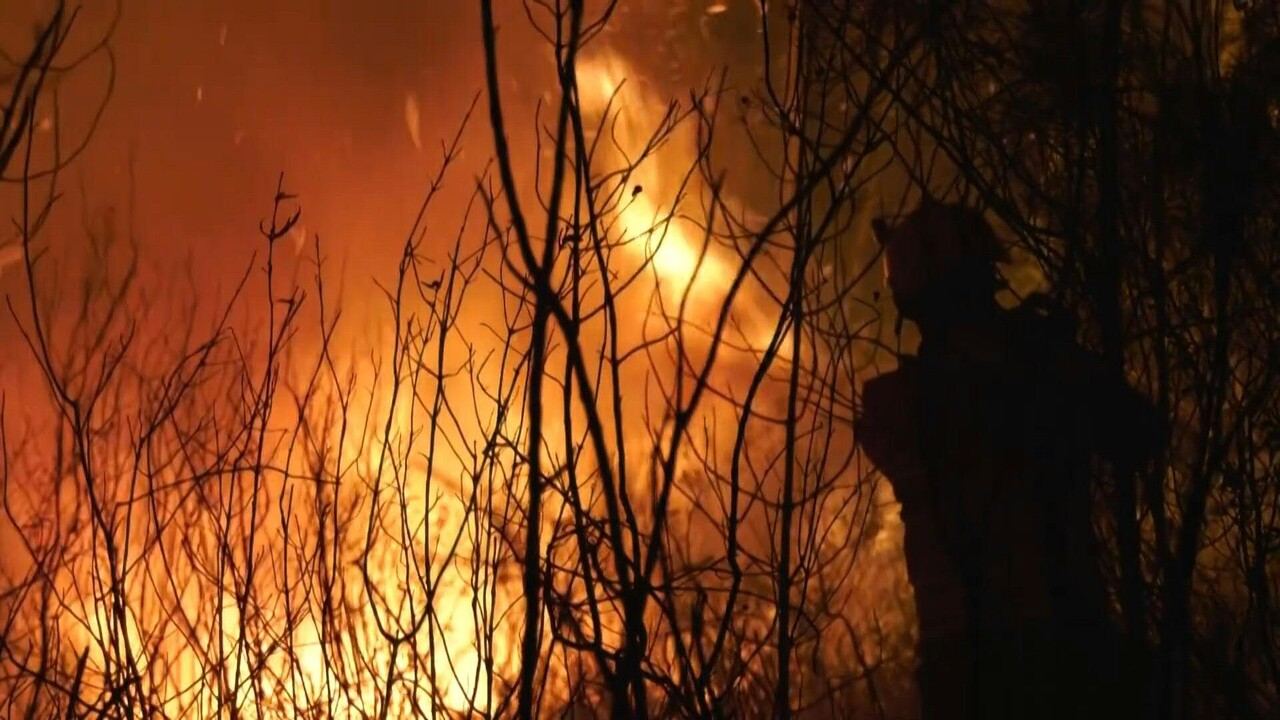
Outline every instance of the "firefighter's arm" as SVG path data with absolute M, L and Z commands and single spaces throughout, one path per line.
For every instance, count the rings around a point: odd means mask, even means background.
M 914 375 L 910 368 L 900 368 L 868 381 L 862 391 L 862 405 L 855 430 L 857 441 L 876 468 L 890 481 L 900 502 L 911 506 L 922 484 L 923 469 L 918 446 L 919 430 L 915 416 L 917 390 Z
M 921 456 L 919 419 L 916 415 L 919 391 L 913 367 L 907 366 L 868 381 L 863 387 L 861 408 L 856 429 L 858 442 L 877 469 L 890 483 L 895 498 L 900 505 L 899 516 L 904 527 L 903 550 L 919 619 L 921 636 L 925 638 L 960 638 L 966 631 L 966 608 L 962 578 L 944 534 L 934 499 L 930 493 L 926 467 Z
M 1086 424 L 1085 432 L 1097 454 L 1110 463 L 1131 468 L 1141 467 L 1162 454 L 1168 444 L 1169 432 L 1168 423 L 1151 402 L 1116 373 L 1109 370 L 1097 356 L 1090 354 L 1083 358 L 1083 372 L 1078 377 L 1080 397 L 1087 403 L 1081 420 Z
M 877 467 L 891 475 L 886 466 L 895 465 L 895 456 L 901 453 L 902 435 L 910 424 L 906 411 L 911 402 L 900 370 L 874 377 L 866 382 L 863 388 L 855 432 L 858 443 Z

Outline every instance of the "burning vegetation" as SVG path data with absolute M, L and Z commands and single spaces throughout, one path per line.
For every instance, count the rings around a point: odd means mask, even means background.
M 385 130 L 431 169 L 393 249 L 327 241 L 324 224 L 337 213 L 372 212 L 356 201 L 313 206 L 290 174 L 272 173 L 254 243 L 229 287 L 215 291 L 198 271 L 234 252 L 203 247 L 183 266 L 137 229 L 147 183 L 125 171 L 128 206 L 95 211 L 86 187 L 77 231 L 64 195 L 116 89 L 117 6 L 98 27 L 61 2 L 1 63 L 0 163 L 12 231 L 0 238 L 0 280 L 8 301 L 0 372 L 0 708 L 11 717 L 917 717 L 922 642 L 915 610 L 941 602 L 904 563 L 905 511 L 883 475 L 901 455 L 939 479 L 969 476 L 902 435 L 882 435 L 868 459 L 863 386 L 913 364 L 923 322 L 903 300 L 904 269 L 951 261 L 937 236 L 973 237 L 960 221 L 913 237 L 915 258 L 894 254 L 889 284 L 873 229 L 905 228 L 942 200 L 999 244 L 1000 272 L 983 280 L 1003 308 L 1059 323 L 1065 347 L 1089 357 L 1098 383 L 1136 390 L 1133 403 L 1159 417 L 1160 437 L 1138 448 L 1111 417 L 1086 430 L 1106 437 L 1077 457 L 1100 613 L 1128 669 L 1124 682 L 1143 718 L 1268 717 L 1280 704 L 1280 626 L 1275 618 L 1280 265 L 1274 238 L 1280 21 L 1275 4 L 1189 0 L 1164 4 L 999 2 L 540 0 L 520 4 L 480 1 L 468 17 L 482 74 L 439 138 L 441 106 L 431 87 L 400 93 Z M 198 84 L 192 102 L 211 105 L 222 88 Z M 217 21 L 216 46 L 235 45 L 235 28 Z M 984 438 L 996 424 L 975 415 L 969 429 Z M 893 414 L 899 395 L 879 395 L 879 412 Z M 968 510 L 941 505 L 952 524 Z M 232 146 L 255 141 L 235 127 Z

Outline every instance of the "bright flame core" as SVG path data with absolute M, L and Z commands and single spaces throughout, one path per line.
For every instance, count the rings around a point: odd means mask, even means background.
M 617 211 L 620 229 L 637 263 L 646 263 L 668 300 L 678 299 L 688 291 L 692 297 L 723 289 L 731 269 L 704 240 L 707 236 L 690 217 L 686 208 L 689 188 L 679 180 L 695 163 L 694 143 L 696 139 L 691 122 L 663 128 L 664 102 L 643 88 L 632 68 L 615 53 L 603 52 L 582 61 L 578 69 L 583 109 L 588 115 L 612 125 L 619 153 L 627 158 L 638 158 L 656 133 L 669 132 L 669 138 L 634 167 L 626 185 L 618 189 L 623 195 Z

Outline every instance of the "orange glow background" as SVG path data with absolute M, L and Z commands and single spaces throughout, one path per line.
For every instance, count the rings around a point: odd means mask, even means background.
M 42 281 L 46 291 L 62 291 L 58 279 L 94 270 L 80 243 L 86 227 L 132 238 L 141 259 L 139 285 L 151 288 L 148 303 L 155 321 L 142 334 L 159 342 L 176 318 L 210 324 L 248 268 L 258 286 L 265 242 L 254 228 L 269 214 L 278 176 L 283 171 L 286 190 L 300 197 L 301 227 L 275 251 L 280 282 L 311 283 L 313 239 L 320 236 L 328 292 L 343 310 L 343 328 L 335 344 L 341 369 L 359 373 L 364 384 L 389 341 L 386 301 L 375 280 L 387 284 L 440 159 L 439 142 L 452 136 L 483 83 L 478 10 L 471 2 L 201 1 L 127 0 L 112 34 L 113 68 L 100 55 L 69 79 L 62 93 L 68 136 L 99 101 L 109 68 L 115 72 L 114 92 L 87 153 L 61 181 L 67 193 L 46 235 L 51 251 Z M 659 297 L 669 310 L 689 283 L 693 321 L 705 323 L 735 265 L 723 250 L 710 252 L 696 281 L 690 277 L 702 242 L 696 223 L 675 219 L 659 233 L 641 233 L 676 202 L 676 176 L 689 165 L 692 138 L 679 129 L 674 146 L 639 171 L 634 182 L 646 188 L 619 212 L 619 228 L 637 236 L 631 247 L 652 257 Z M 552 85 L 552 60 L 515 2 L 502 2 L 499 22 L 504 96 L 521 180 L 531 181 L 533 109 Z M 620 132 L 631 145 L 651 130 L 662 105 L 664 68 L 644 66 L 646 55 L 604 42 L 591 47 L 580 66 L 584 102 L 591 110 L 624 85 Z M 462 140 L 463 152 L 433 206 L 424 253 L 443 261 L 490 152 L 489 128 L 478 112 Z M 454 648 L 458 676 L 443 694 L 444 705 L 457 710 L 468 702 L 459 689 L 477 679 L 470 600 L 457 577 L 439 588 L 452 605 L 443 610 L 442 638 Z M 777 314 L 750 283 L 735 311 L 743 337 L 730 339 L 759 349 L 769 339 Z M 901 592 L 904 581 L 895 555 L 897 529 L 888 516 L 873 545 L 888 573 L 859 579 L 869 596 Z M 10 412 L 37 427 L 51 418 L 25 415 L 24 393 L 42 392 L 33 363 L 21 358 L 0 368 Z M 408 495 L 406 524 L 456 533 L 467 510 L 455 497 L 425 517 L 426 497 Z M 111 25 L 114 2 L 87 2 L 71 44 L 91 42 Z M 17 47 L 46 4 L 25 0 L 0 29 L 3 47 Z M 651 299 L 639 287 L 627 302 L 642 322 L 628 324 L 630 344 L 662 330 Z M 641 364 L 630 378 L 634 407 L 658 415 L 662 386 L 644 384 L 650 371 Z M 294 682 L 313 690 L 327 681 L 324 658 L 303 651 L 295 658 Z M 744 527 L 744 545 L 764 557 L 772 543 L 766 522 L 756 516 Z M 374 409 L 353 419 L 355 426 L 379 425 L 388 397 L 363 384 L 356 389 Z M 494 313 L 502 300 L 490 289 L 470 299 L 463 322 L 474 323 Z M 742 390 L 751 355 L 726 353 L 724 385 Z M 349 457 L 362 479 L 377 475 L 379 445 L 374 440 Z M 432 476 L 453 490 L 462 463 L 442 455 Z M 515 642 L 490 649 L 499 674 L 510 674 L 516 652 Z M 0 292 L 20 297 L 24 281 L 13 266 L 0 271 Z M 0 347 L 21 349 L 21 338 L 8 315 L 0 319 Z M 689 518 L 702 499 L 695 493 L 673 499 L 673 513 Z M 209 670 L 185 654 L 173 672 L 182 680 Z M 708 402 L 700 417 L 733 427 L 727 407 Z M 405 438 L 421 419 L 401 410 L 392 433 Z M 319 633 L 314 622 L 303 620 L 294 639 L 305 649 Z M 13 186 L 0 189 L 0 209 L 11 216 L 20 201 Z M 314 324 L 303 320 L 299 343 L 304 355 L 316 347 Z M 519 583 L 498 581 L 500 607 L 515 602 Z M 632 431 L 639 447 L 663 427 L 638 424 Z M 705 69 L 729 60 L 718 46 L 708 45 Z M 242 622 L 228 602 L 220 621 L 228 628 Z M 395 548 L 376 558 L 395 576 Z M 635 3 L 659 19 L 665 3 Z M 777 449 L 764 441 L 747 451 L 764 457 Z M 96 610 L 80 606 L 85 625 L 94 626 Z M 198 636 L 216 643 L 218 629 L 201 628 Z M 356 622 L 354 632 L 372 634 L 367 617 Z M 510 514 L 511 497 L 487 510 Z M 280 424 L 290 423 L 289 408 L 278 409 Z M 732 434 L 709 439 L 725 448 Z M 771 611 L 762 608 L 756 620 L 767 624 Z M 400 698 L 432 706 L 431 698 Z M 70 636 L 89 642 L 81 629 Z
M 284 171 L 288 188 L 302 199 L 308 232 L 321 232 L 353 281 L 363 281 L 397 251 L 436 164 L 438 139 L 451 134 L 481 82 L 477 12 L 473 3 L 313 2 L 309 0 L 165 2 L 161 0 L 126 0 L 111 42 L 116 61 L 116 87 L 94 141 L 70 178 L 63 215 L 69 223 L 78 219 L 80 182 L 91 208 L 127 207 L 130 165 L 136 181 L 135 232 L 146 254 L 158 265 L 181 263 L 192 253 L 199 257 L 198 279 L 210 290 L 238 275 L 248 254 L 261 248 L 255 225 L 267 212 L 278 174 Z M 98 57 L 63 92 L 69 134 L 100 95 L 106 63 Z M 18 48 L 49 3 L 36 0 L 7 1 L 0 32 L 6 48 Z M 70 45 L 83 47 L 109 27 L 115 0 L 90 0 L 85 3 Z M 421 99 L 420 150 L 406 129 L 405 104 L 410 93 Z M 474 165 L 457 173 L 452 200 L 467 193 Z M 523 39 L 509 31 L 503 39 L 514 50 Z M 480 161 L 486 153 L 480 145 L 469 156 Z

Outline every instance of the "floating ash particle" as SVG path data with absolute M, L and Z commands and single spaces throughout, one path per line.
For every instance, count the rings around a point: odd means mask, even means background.
M 419 104 L 415 93 L 411 92 L 406 94 L 405 103 L 405 122 L 413 145 L 418 150 L 422 150 L 421 133 L 421 117 Z
M 221 26 L 219 32 L 219 45 L 225 48 L 227 39 L 228 31 L 228 25 L 224 23 Z
M 202 102 L 203 98 L 203 86 L 197 86 L 195 96 L 197 103 Z

